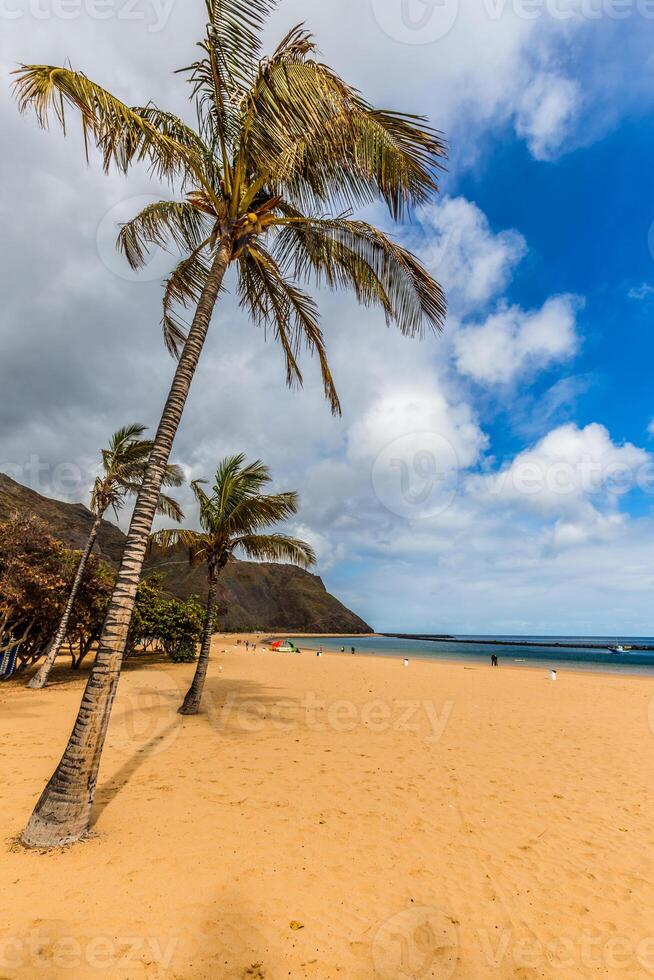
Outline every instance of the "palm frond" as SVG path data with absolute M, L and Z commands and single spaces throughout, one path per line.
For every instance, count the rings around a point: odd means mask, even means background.
M 200 166 L 200 172 L 204 178 L 203 184 L 206 190 L 211 194 L 215 205 L 219 199 L 220 182 L 223 176 L 220 166 L 211 146 L 206 143 L 199 134 L 178 117 L 171 113 L 161 109 L 152 103 L 135 109 L 143 118 L 152 123 L 163 135 L 171 138 L 181 145 L 189 149 Z
M 139 439 L 148 428 L 140 423 L 131 423 L 116 430 L 109 439 L 109 451 L 113 453 L 119 452 L 121 448 Z
M 118 247 L 125 255 L 132 269 L 142 268 L 154 245 L 167 250 L 171 242 L 184 252 L 193 252 L 208 240 L 212 227 L 207 215 L 195 207 L 191 202 L 160 201 L 147 206 L 136 216 L 121 226 L 118 238 Z
M 297 359 L 303 344 L 318 357 L 322 375 L 324 391 L 334 414 L 340 414 L 341 406 L 328 362 L 324 339 L 318 320 L 318 311 L 314 300 L 285 277 L 275 258 L 258 242 L 249 246 L 240 258 L 239 267 L 239 290 L 242 307 L 248 310 L 255 323 L 272 330 L 284 353 L 286 365 L 287 384 L 291 387 L 295 384 L 302 385 L 303 379 Z
M 199 564 L 204 560 L 211 546 L 211 539 L 200 533 L 192 530 L 180 528 L 164 529 L 151 533 L 149 540 L 149 549 L 156 547 L 165 552 L 173 551 L 181 547 L 188 549 L 190 564 Z
M 200 508 L 200 523 L 206 533 L 209 534 L 213 532 L 214 528 L 213 522 L 216 510 L 214 498 L 209 496 L 203 489 L 203 484 L 207 481 L 199 480 L 195 480 L 190 484 Z
M 291 30 L 281 42 L 271 57 L 260 62 L 256 76 L 242 103 L 242 117 L 240 121 L 240 152 L 246 172 L 269 173 L 272 179 L 283 160 L 291 158 L 296 147 L 310 136 L 319 132 L 333 121 L 334 116 L 342 113 L 351 91 L 336 74 L 325 67 L 307 59 L 316 49 L 313 37 L 299 25 Z
M 185 515 L 181 507 L 178 502 L 168 495 L 160 493 L 158 498 L 157 507 L 157 513 L 179 522 L 183 520 Z
M 166 487 L 181 487 L 185 482 L 185 476 L 182 467 L 177 464 L 168 463 L 165 470 L 162 485 Z
M 253 533 L 265 527 L 284 522 L 297 513 L 299 505 L 299 498 L 295 491 L 276 494 L 259 494 L 249 495 L 237 503 L 231 512 L 225 514 L 223 520 L 230 533 L 244 532 Z
M 206 531 L 214 534 L 225 528 L 243 501 L 259 499 L 264 486 L 272 481 L 268 467 L 259 460 L 246 465 L 244 453 L 223 458 L 215 473 L 212 496 L 207 495 L 202 488 L 203 481 L 195 481 L 192 486 L 200 507 L 200 522 Z
M 107 488 L 103 480 L 98 476 L 94 482 L 91 492 L 90 505 L 90 509 L 93 514 L 98 517 L 102 516 L 111 505 L 112 501 L 107 499 Z
M 267 177 L 269 191 L 305 209 L 321 204 L 335 208 L 358 206 L 382 198 L 395 218 L 400 218 L 408 206 L 424 203 L 437 189 L 437 172 L 442 169 L 447 150 L 441 134 L 430 128 L 422 117 L 375 109 L 329 68 L 309 57 L 316 51 L 311 37 L 300 27 L 292 29 L 270 60 L 264 61 L 244 105 L 241 152 L 246 160 L 245 170 Z
M 447 303 L 442 289 L 415 256 L 370 224 L 341 217 L 331 219 L 306 217 L 287 207 L 287 218 L 278 220 L 281 231 L 274 249 L 282 267 L 301 279 L 314 279 L 318 285 L 326 284 L 333 289 L 351 288 L 362 305 L 378 305 L 384 310 L 388 322 L 395 321 L 404 335 L 420 335 L 426 326 L 441 331 L 447 314 Z
M 222 153 L 226 178 L 229 180 L 227 151 L 236 135 L 239 103 L 253 79 L 261 53 L 261 35 L 267 19 L 277 5 L 277 0 L 205 0 L 208 18 L 205 38 L 199 44 L 202 53 L 200 58 L 182 71 L 188 75 L 197 108 L 201 131 L 212 145 L 218 145 Z
M 247 534 L 233 540 L 234 549 L 240 550 L 249 558 L 261 561 L 284 561 L 306 568 L 315 564 L 316 560 L 315 552 L 307 542 L 279 533 L 265 535 Z
M 143 459 L 138 462 L 121 465 L 115 464 L 109 474 L 117 488 L 124 490 L 126 494 L 137 494 L 145 476 L 151 452 L 151 446 L 149 446 Z M 167 464 L 162 481 L 162 487 L 178 487 L 183 486 L 185 479 L 182 468 L 175 464 Z
M 183 144 L 160 130 L 144 115 L 129 107 L 84 75 L 66 68 L 46 65 L 22 65 L 12 73 L 17 76 L 13 84 L 21 113 L 33 108 L 41 128 L 48 128 L 52 115 L 66 133 L 66 108 L 73 108 L 80 113 L 86 146 L 90 135 L 102 154 L 104 168 L 107 172 L 113 162 L 124 173 L 133 161 L 149 161 L 152 174 L 161 179 L 170 179 L 187 171 L 200 172 L 202 162 L 193 148 Z
M 207 281 L 209 266 L 202 253 L 209 241 L 202 243 L 191 255 L 181 261 L 165 282 L 164 290 L 162 323 L 165 345 L 172 357 L 178 357 L 187 335 L 188 325 L 184 319 L 176 310 L 176 305 L 187 309 L 197 304 Z

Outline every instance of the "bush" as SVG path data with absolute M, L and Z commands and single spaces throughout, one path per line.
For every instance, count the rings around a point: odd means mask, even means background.
M 197 597 L 181 600 L 167 596 L 163 590 L 161 577 L 156 575 L 140 583 L 128 643 L 128 655 L 132 655 L 137 647 L 144 649 L 161 648 L 175 663 L 188 663 L 195 661 L 197 644 L 202 640 L 205 611 Z
M 20 673 L 43 656 L 59 624 L 80 559 L 80 553 L 67 548 L 52 535 L 47 524 L 36 516 L 16 515 L 0 525 L 0 653 L 17 654 L 16 672 Z M 115 576 L 93 555 L 88 564 L 71 618 L 67 639 L 70 645 L 73 666 L 78 666 L 100 633 Z
M 52 535 L 46 522 L 35 516 L 16 515 L 0 525 L 0 664 L 5 656 L 16 655 L 16 673 L 20 673 L 43 657 L 58 627 L 80 559 L 80 553 L 67 548 Z M 196 596 L 182 601 L 164 593 L 161 576 L 153 576 L 140 583 L 125 656 L 133 655 L 136 649 L 162 649 L 175 663 L 195 661 L 197 645 L 202 639 L 205 609 Z M 73 668 L 77 669 L 100 636 L 116 574 L 95 556 L 91 556 L 71 617 L 67 639 Z

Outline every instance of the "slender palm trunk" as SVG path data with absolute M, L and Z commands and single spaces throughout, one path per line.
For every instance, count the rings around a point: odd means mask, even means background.
M 209 578 L 209 588 L 206 609 L 206 615 L 202 646 L 193 681 L 182 704 L 178 710 L 179 714 L 188 715 L 197 714 L 199 710 L 209 662 L 213 627 L 213 616 L 215 605 L 217 589 L 217 572 L 210 569 Z
M 95 517 L 84 552 L 80 560 L 67 604 L 58 628 L 42 665 L 39 670 L 30 681 L 28 686 L 33 689 L 40 689 L 46 686 L 52 669 L 68 631 L 68 627 L 73 608 L 84 576 L 85 571 L 97 537 L 101 522 L 101 517 Z
M 215 305 L 232 253 L 232 235 L 230 231 L 222 237 L 180 358 L 159 425 L 145 476 L 138 494 L 120 568 L 100 640 L 95 662 L 90 674 L 72 733 L 59 765 L 45 788 L 22 835 L 22 842 L 28 846 L 47 849 L 74 843 L 88 832 L 101 755 L 119 677 L 138 585 L 165 470 L 194 375 L 204 344 Z

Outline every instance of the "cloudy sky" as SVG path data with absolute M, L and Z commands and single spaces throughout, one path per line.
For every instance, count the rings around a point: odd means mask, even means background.
M 654 634 L 654 407 L 650 365 L 654 348 L 654 202 L 651 151 L 654 128 L 654 5 L 640 0 L 285 0 L 270 25 L 269 44 L 300 19 L 317 34 L 323 57 L 380 106 L 427 114 L 450 141 L 450 162 L 440 198 L 394 232 L 423 259 L 448 292 L 450 312 L 445 336 L 418 342 L 402 338 L 345 295 L 320 295 L 331 360 L 344 406 L 343 418 L 333 419 L 322 397 L 317 367 L 306 363 L 304 391 L 285 391 L 282 358 L 226 296 L 219 308 L 173 454 L 193 478 L 210 476 L 221 455 L 240 450 L 269 462 L 279 487 L 299 489 L 303 508 L 295 529 L 315 545 L 326 585 L 379 629 L 484 633 Z M 104 176 L 94 156 L 87 167 L 78 133 L 40 132 L 32 118 L 20 118 L 9 91 L 10 72 L 17 62 L 71 63 L 133 105 L 150 100 L 188 116 L 184 82 L 172 70 L 191 62 L 202 27 L 202 0 L 0 0 L 0 122 L 3 139 L 0 341 L 0 469 L 46 494 L 73 501 L 86 500 L 97 451 L 117 426 L 135 420 L 154 426 L 174 367 L 160 338 L 160 282 L 172 258 L 157 255 L 144 274 L 132 276 L 113 248 L 116 223 L 168 189 L 156 187 L 144 172 Z M 371 216 L 386 228 L 390 219 L 379 209 Z

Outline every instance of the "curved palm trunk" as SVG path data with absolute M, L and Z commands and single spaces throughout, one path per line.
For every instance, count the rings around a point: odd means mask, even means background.
M 232 253 L 232 232 L 222 237 L 180 358 L 159 425 L 145 476 L 137 498 L 118 576 L 104 625 L 95 662 L 88 680 L 73 730 L 60 763 L 44 790 L 22 835 L 22 841 L 27 846 L 47 849 L 72 843 L 80 839 L 88 831 L 100 760 L 119 677 L 138 585 L 165 469 L 206 337 L 211 317 Z
M 206 609 L 206 614 L 202 646 L 193 681 L 182 704 L 178 710 L 179 714 L 188 715 L 197 714 L 199 710 L 209 662 L 212 636 L 213 618 L 217 589 L 217 572 L 210 572 L 209 579 L 209 588 Z
M 68 601 L 58 628 L 44 661 L 39 670 L 29 682 L 28 687 L 35 689 L 42 689 L 47 683 L 52 669 L 68 631 L 68 627 L 73 608 L 82 582 L 85 571 L 97 537 L 101 522 L 101 517 L 96 517 L 91 529 L 85 550 L 80 560 Z

